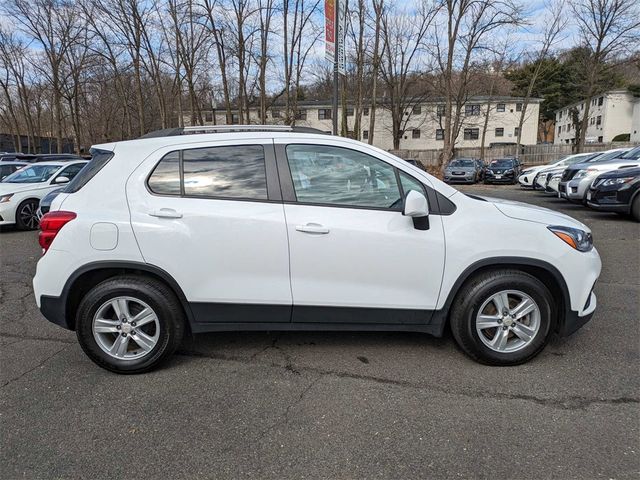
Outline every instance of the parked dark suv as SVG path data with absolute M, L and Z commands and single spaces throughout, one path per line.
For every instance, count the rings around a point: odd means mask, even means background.
M 500 159 L 491 160 L 485 171 L 484 183 L 488 184 L 491 183 L 506 183 L 515 184 L 521 171 L 521 165 L 518 159 L 514 158 L 504 158 Z
M 609 212 L 614 212 L 622 214 L 630 214 L 636 221 L 640 222 L 640 168 L 622 168 L 601 174 L 595 179 L 587 192 L 586 197 L 587 205 L 592 208 L 597 210 Z

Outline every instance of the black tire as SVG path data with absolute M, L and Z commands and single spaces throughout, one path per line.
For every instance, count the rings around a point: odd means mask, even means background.
M 185 327 L 185 317 L 180 303 L 171 289 L 161 282 L 151 278 L 140 276 L 117 276 L 109 279 L 92 288 L 81 300 L 76 315 L 76 332 L 80 345 L 89 358 L 102 368 L 121 374 L 133 374 L 147 372 L 157 367 L 170 356 L 181 343 Z M 100 307 L 111 299 L 122 296 L 127 296 L 146 303 L 156 315 L 160 331 L 156 344 L 150 351 L 140 358 L 127 360 L 115 358 L 104 351 L 98 344 L 94 336 L 92 327 L 94 316 Z
M 37 212 L 39 204 L 39 201 L 34 199 L 27 199 L 19 204 L 16 210 L 16 226 L 18 230 L 36 230 L 39 226 L 39 221 L 37 218 Z
M 636 222 L 640 222 L 640 195 L 636 195 L 632 203 L 630 213 L 631 211 L 631 215 Z
M 521 271 L 508 269 L 503 270 L 499 269 L 479 274 L 466 282 L 456 296 L 450 314 L 450 324 L 453 335 L 461 349 L 474 360 L 487 365 L 506 366 L 522 364 L 536 356 L 545 346 L 553 329 L 553 313 L 555 308 L 553 297 L 543 283 L 531 275 Z M 496 293 L 504 290 L 515 290 L 523 292 L 534 300 L 540 310 L 540 324 L 537 332 L 529 344 L 519 350 L 511 352 L 498 352 L 491 349 L 482 342 L 476 329 L 476 318 L 483 303 Z

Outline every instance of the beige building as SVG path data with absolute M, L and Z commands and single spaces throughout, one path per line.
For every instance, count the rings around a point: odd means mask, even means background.
M 463 124 L 455 147 L 480 147 L 486 114 L 489 113 L 485 142 L 486 146 L 501 144 L 511 144 L 516 142 L 518 125 L 522 109 L 523 99 L 514 97 L 503 97 L 495 98 L 490 101 L 485 97 L 471 97 L 465 105 L 462 117 Z M 403 124 L 405 132 L 400 141 L 400 149 L 438 149 L 444 146 L 444 103 L 436 101 L 425 101 L 415 104 L 404 112 L 405 117 Z M 331 133 L 333 112 L 330 102 L 308 102 L 299 102 L 295 125 L 314 128 Z M 393 150 L 392 121 L 390 111 L 380 106 L 376 111 L 376 119 L 373 145 L 386 150 Z M 528 145 L 537 144 L 537 135 L 540 99 L 532 99 L 527 108 L 522 136 L 522 144 Z M 225 124 L 225 112 L 221 109 L 203 112 L 203 116 L 205 125 L 219 124 Z M 283 107 L 274 105 L 267 113 L 267 123 L 274 124 L 282 123 Z M 370 114 L 369 107 L 364 107 L 360 139 L 366 142 L 370 136 L 369 127 Z M 352 107 L 347 107 L 347 120 L 350 136 L 354 136 L 354 112 Z M 257 109 L 250 109 L 250 123 L 255 124 L 259 123 Z M 238 123 L 238 114 L 233 113 L 233 123 Z M 185 125 L 189 125 L 188 119 L 185 115 Z M 341 108 L 337 117 L 341 119 Z
M 634 113 L 634 105 L 637 105 L 636 99 L 626 90 L 613 90 L 588 100 L 590 102 L 588 123 L 585 138 L 586 143 L 609 143 L 618 135 L 631 133 L 633 142 L 633 132 L 640 130 L 640 112 Z M 570 144 L 575 143 L 576 132 L 571 113 L 572 108 L 576 108 L 580 119 L 582 119 L 585 108 L 585 101 L 580 101 L 556 111 L 555 144 Z

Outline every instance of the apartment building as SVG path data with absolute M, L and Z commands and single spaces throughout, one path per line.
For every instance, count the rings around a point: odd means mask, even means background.
M 465 105 L 462 117 L 462 127 L 456 143 L 457 147 L 480 147 L 487 112 L 489 117 L 484 145 L 516 143 L 518 126 L 524 99 L 516 97 L 499 97 L 490 99 L 486 97 L 471 97 Z M 444 137 L 445 106 L 442 101 L 434 100 L 414 104 L 404 112 L 404 134 L 400 140 L 400 149 L 438 149 L 443 147 Z M 298 104 L 295 125 L 315 128 L 330 133 L 332 129 L 333 110 L 330 101 L 303 101 Z M 376 111 L 375 131 L 373 137 L 373 145 L 386 150 L 393 150 L 392 120 L 391 113 L 387 108 L 379 107 Z M 527 108 L 521 140 L 524 145 L 537 144 L 537 136 L 540 99 L 532 99 Z M 225 110 L 218 109 L 203 112 L 204 125 L 222 124 L 226 123 Z M 365 105 L 363 112 L 360 139 L 367 142 L 371 134 L 369 130 L 370 108 Z M 267 123 L 273 124 L 283 123 L 284 112 L 282 106 L 275 106 L 267 112 Z M 355 138 L 354 125 L 354 108 L 350 106 L 345 109 L 349 135 Z M 260 123 L 257 109 L 251 108 L 249 122 L 253 124 Z M 236 111 L 232 116 L 232 123 L 238 123 L 239 117 Z M 338 108 L 338 120 L 342 119 L 342 110 Z M 184 124 L 189 126 L 189 119 L 185 115 Z
M 585 138 L 586 143 L 596 143 L 611 142 L 616 136 L 624 134 L 632 134 L 640 129 L 640 113 L 634 114 L 634 107 L 637 103 L 636 99 L 626 90 L 613 90 L 588 100 L 574 103 L 556 111 L 555 144 L 570 144 L 575 143 L 576 132 L 572 113 L 572 109 L 577 109 L 579 119 L 583 118 L 586 101 L 590 102 L 588 123 Z

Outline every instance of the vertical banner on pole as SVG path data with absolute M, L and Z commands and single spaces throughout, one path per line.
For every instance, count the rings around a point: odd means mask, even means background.
M 336 15 L 335 14 L 336 0 L 325 0 L 325 58 L 331 63 L 335 62 L 336 35 L 335 22 Z
M 337 21 L 336 36 L 335 41 L 338 52 L 337 56 L 338 72 L 343 75 L 346 75 L 346 56 L 345 47 L 346 25 L 346 12 L 345 10 L 346 0 L 342 1 L 338 1 Z

